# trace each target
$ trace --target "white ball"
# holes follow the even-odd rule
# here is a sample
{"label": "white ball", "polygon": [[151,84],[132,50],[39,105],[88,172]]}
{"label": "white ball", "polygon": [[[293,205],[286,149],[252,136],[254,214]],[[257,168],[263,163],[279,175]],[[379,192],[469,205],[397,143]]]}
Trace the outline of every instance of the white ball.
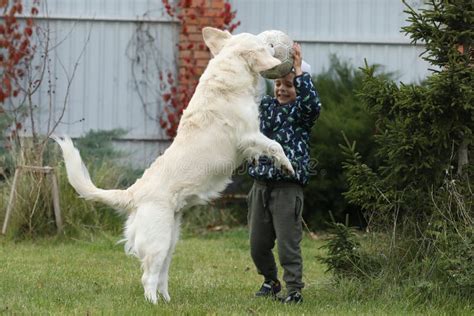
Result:
{"label": "white ball", "polygon": [[293,64],[293,42],[289,36],[283,32],[278,30],[269,30],[256,35],[261,39],[268,45],[273,48],[274,52],[274,57],[281,60],[281,64],[270,69],[262,72],[261,73],[262,76],[269,79],[274,79],[283,77],[288,74],[292,70]]}

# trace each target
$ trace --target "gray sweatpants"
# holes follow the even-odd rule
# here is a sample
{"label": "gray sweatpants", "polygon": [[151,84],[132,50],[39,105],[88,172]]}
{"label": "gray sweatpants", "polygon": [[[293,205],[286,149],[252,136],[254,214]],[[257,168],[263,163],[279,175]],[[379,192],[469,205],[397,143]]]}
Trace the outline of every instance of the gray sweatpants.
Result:
{"label": "gray sweatpants", "polygon": [[251,190],[248,195],[248,220],[250,232],[250,245],[252,258],[259,274],[263,275],[266,280],[278,280],[277,268],[272,251],[276,238],[278,249],[278,255],[280,263],[284,270],[283,278],[289,291],[300,290],[305,286],[302,280],[302,260],[300,244],[302,237],[303,188],[299,184],[288,182],[265,182],[255,181]]}

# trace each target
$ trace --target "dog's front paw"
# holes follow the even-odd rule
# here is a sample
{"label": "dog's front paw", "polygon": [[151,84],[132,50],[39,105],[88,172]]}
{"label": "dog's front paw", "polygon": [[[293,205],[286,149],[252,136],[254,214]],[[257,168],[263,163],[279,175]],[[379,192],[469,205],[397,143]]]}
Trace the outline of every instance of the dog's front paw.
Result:
{"label": "dog's front paw", "polygon": [[285,159],[281,165],[281,170],[282,168],[283,173],[293,176],[295,175],[295,173],[294,169],[292,165],[288,159]]}
{"label": "dog's front paw", "polygon": [[295,172],[293,167],[291,163],[285,155],[284,158],[276,159],[274,161],[275,166],[280,169],[283,173],[288,175],[293,176],[295,175]]}

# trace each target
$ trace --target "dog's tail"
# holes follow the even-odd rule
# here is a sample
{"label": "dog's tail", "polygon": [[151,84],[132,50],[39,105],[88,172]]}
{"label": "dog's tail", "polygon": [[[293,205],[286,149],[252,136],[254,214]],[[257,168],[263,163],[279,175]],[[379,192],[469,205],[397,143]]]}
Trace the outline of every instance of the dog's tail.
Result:
{"label": "dog's tail", "polygon": [[122,213],[127,213],[133,209],[133,196],[127,190],[105,190],[97,188],[93,183],[86,167],[82,161],[79,151],[74,146],[71,138],[65,136],[61,137],[57,136],[51,136],[60,146],[63,153],[68,179],[71,184],[80,196],[88,200],[98,201],[114,207],[118,211]]}

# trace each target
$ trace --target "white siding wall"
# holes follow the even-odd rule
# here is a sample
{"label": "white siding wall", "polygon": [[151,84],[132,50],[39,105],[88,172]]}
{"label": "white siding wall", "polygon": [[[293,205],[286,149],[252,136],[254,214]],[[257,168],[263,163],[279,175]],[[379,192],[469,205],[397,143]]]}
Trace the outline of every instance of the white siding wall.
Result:
{"label": "white siding wall", "polygon": [[[41,28],[50,30],[51,46],[56,48],[50,52],[52,89],[55,94],[48,94],[48,86],[45,79],[36,100],[41,112],[37,123],[45,132],[49,121],[48,106],[51,95],[54,115],[53,121],[60,116],[66,93],[68,82],[73,73],[74,65],[78,63],[74,79],[72,80],[65,114],[56,132],[79,138],[91,130],[108,130],[118,128],[125,129],[128,133],[118,144],[120,148],[130,151],[133,155],[131,159],[136,166],[146,166],[158,156],[170,143],[156,120],[162,110],[158,74],[159,70],[176,72],[176,46],[178,35],[178,24],[166,15],[159,0],[48,0],[42,1],[38,22]],[[137,46],[136,36],[138,27],[147,31],[140,33],[143,37]],[[132,71],[133,60],[140,57],[140,64]],[[137,81],[140,85],[141,99],[137,91]]]}
{"label": "white siding wall", "polygon": [[[403,11],[405,5],[399,0],[230,0],[233,8],[237,10],[237,18],[242,23],[235,32],[242,32],[259,33],[265,30],[278,29],[283,31],[302,44],[303,54],[304,59],[311,64],[313,73],[318,73],[328,68],[330,54],[336,54],[340,59],[350,62],[356,67],[363,66],[365,57],[369,64],[380,64],[385,66],[385,70],[395,72],[399,75],[398,79],[405,82],[418,81],[426,76],[428,65],[417,56],[424,50],[422,46],[415,47],[409,44],[410,40],[400,31],[402,26],[407,24],[405,20],[407,16]],[[412,6],[419,7],[421,0],[406,1]]]}

